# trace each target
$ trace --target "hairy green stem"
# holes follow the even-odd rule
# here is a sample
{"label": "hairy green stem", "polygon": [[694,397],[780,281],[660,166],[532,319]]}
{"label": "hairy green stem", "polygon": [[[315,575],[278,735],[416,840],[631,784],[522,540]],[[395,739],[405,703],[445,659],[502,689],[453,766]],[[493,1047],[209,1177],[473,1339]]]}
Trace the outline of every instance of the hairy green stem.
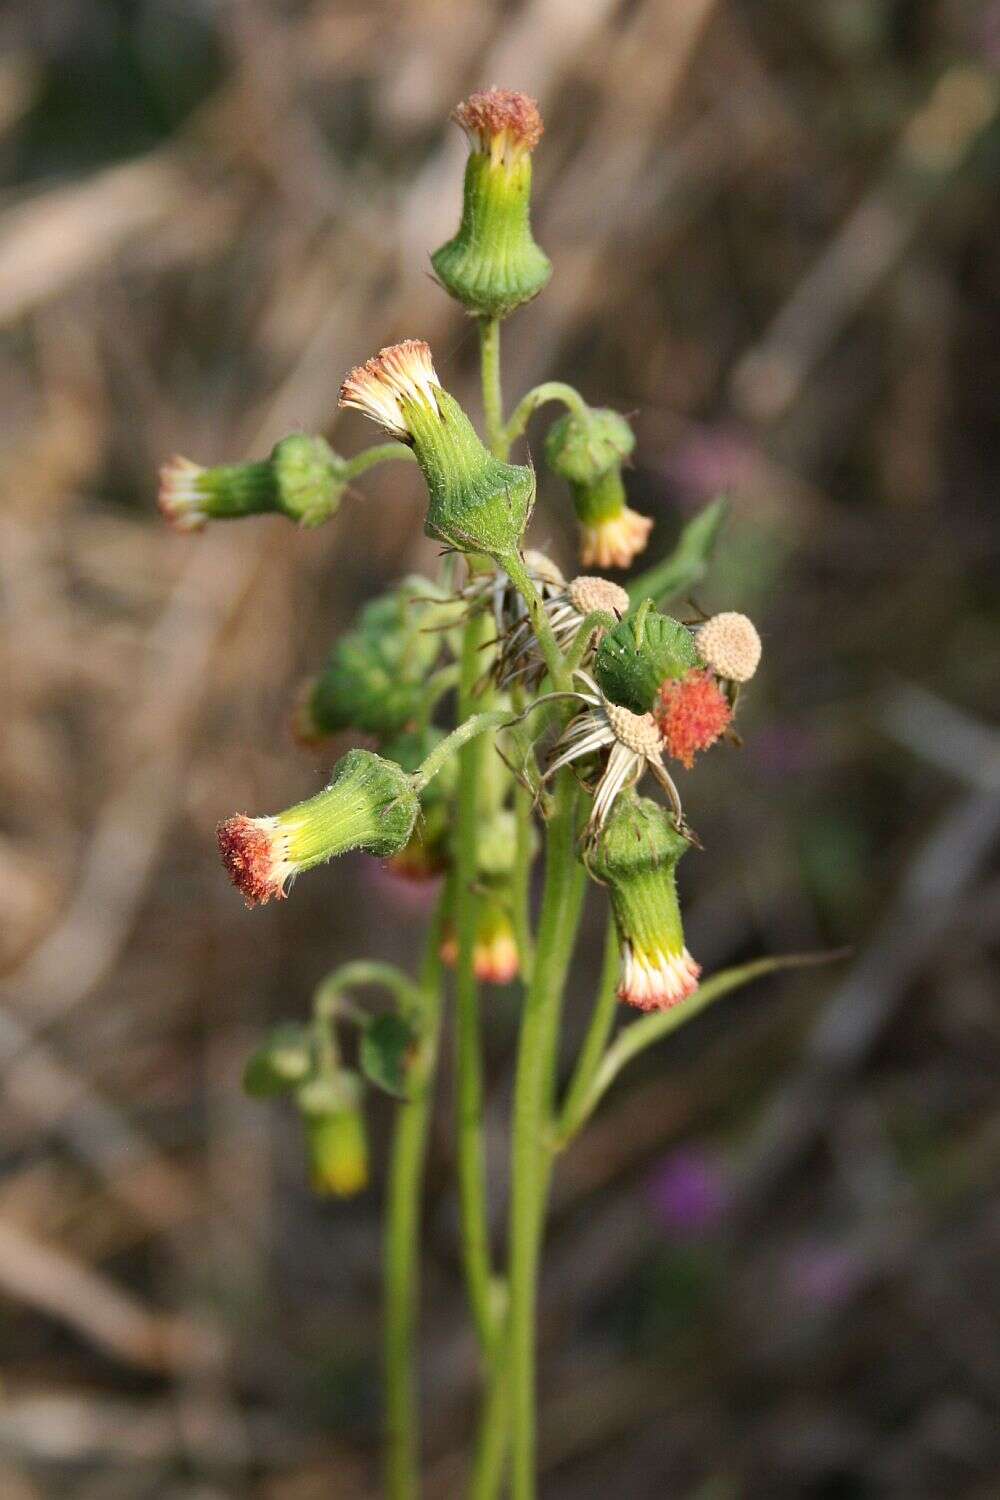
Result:
{"label": "hairy green stem", "polygon": [[467,719],[442,741],[435,748],[414,774],[414,783],[418,791],[422,791],[440,770],[450,757],[471,741],[484,733],[501,728],[511,722],[511,713],[504,708],[475,715]]}
{"label": "hairy green stem", "polygon": [[410,1016],[423,1005],[423,989],[405,973],[393,965],[381,961],[361,959],[343,964],[326,976],[316,989],[313,999],[314,1013],[325,1018],[346,1012],[342,991],[351,988],[378,986],[388,990],[396,999],[401,1011]]}
{"label": "hairy green stem", "polygon": [[581,416],[587,412],[587,404],[582,396],[570,385],[556,381],[541,383],[525,394],[514,410],[503,432],[503,437],[508,449],[524,432],[534,412],[543,404],[555,401],[561,402],[571,411]]}
{"label": "hairy green stem", "polygon": [[[457,1149],[463,1260],[470,1305],[481,1349],[488,1357],[496,1339],[496,1324],[490,1254],[483,1135],[483,1090],[478,987],[473,965],[479,899],[476,892],[478,865],[479,791],[486,743],[479,735],[467,741],[460,752],[454,860],[455,880],[454,918],[457,938],[455,1043],[456,1062]],[[465,728],[481,666],[480,648],[491,626],[488,617],[478,612],[470,617],[463,635],[459,697],[459,736]]]}
{"label": "hairy green stem", "polygon": [[502,390],[500,372],[500,319],[484,317],[479,319],[482,397],[483,402],[487,444],[498,459],[506,460],[509,450],[509,443],[506,438],[503,422]]}
{"label": "hairy green stem", "polygon": [[573,945],[582,889],[582,870],[575,853],[577,790],[570,773],[560,774],[546,836],[545,879],[534,971],[525,1002],[519,1041],[513,1111],[512,1168],[509,1240],[509,1307],[506,1339],[512,1427],[512,1493],[515,1500],[533,1500],[535,1489],[535,1325],[540,1244],[551,1159],[546,1142],[563,989]]}
{"label": "hairy green stem", "polygon": [[442,1009],[441,936],[450,892],[444,890],[427,938],[419,985],[422,1006],[423,1070],[416,1095],[398,1106],[389,1169],[384,1240],[384,1274],[385,1484],[386,1500],[415,1500],[420,1488],[419,1427],[415,1369],[414,1336],[418,1312],[420,1203]]}
{"label": "hairy green stem", "polygon": [[415,461],[415,454],[408,445],[395,441],[375,445],[363,450],[347,461],[344,474],[347,479],[357,478],[368,470],[383,462],[395,460]]}
{"label": "hairy green stem", "polygon": [[542,599],[520,557],[511,557],[504,560],[504,568],[524,600],[538,644],[554,687],[559,690],[568,690],[571,685],[571,679],[567,671],[564,659],[547,616]]}

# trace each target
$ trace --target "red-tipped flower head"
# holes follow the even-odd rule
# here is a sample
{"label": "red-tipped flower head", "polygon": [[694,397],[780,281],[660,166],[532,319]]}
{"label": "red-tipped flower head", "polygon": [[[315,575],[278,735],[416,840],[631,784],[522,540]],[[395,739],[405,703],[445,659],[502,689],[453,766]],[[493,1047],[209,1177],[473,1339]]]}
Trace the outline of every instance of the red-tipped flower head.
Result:
{"label": "red-tipped flower head", "polygon": [[693,766],[695,753],[709,749],[728,726],[732,716],[730,704],[708,671],[696,668],[690,670],[681,680],[667,680],[661,687],[654,713],[667,752],[689,769]]}

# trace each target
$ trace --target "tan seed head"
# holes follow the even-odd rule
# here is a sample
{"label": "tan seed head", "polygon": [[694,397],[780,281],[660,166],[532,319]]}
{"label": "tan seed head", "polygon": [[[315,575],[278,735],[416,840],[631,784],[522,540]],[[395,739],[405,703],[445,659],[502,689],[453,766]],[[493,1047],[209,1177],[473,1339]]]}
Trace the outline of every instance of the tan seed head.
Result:
{"label": "tan seed head", "polygon": [[659,758],[662,747],[662,737],[652,714],[637,715],[623,706],[607,703],[606,708],[608,721],[616,737],[626,748],[647,759]]}
{"label": "tan seed head", "polygon": [[698,630],[696,640],[698,651],[708,667],[719,677],[737,683],[747,682],[755,675],[761,656],[762,646],[758,632],[750,619],[741,613],[729,611],[714,615]]}
{"label": "tan seed head", "polygon": [[619,585],[600,577],[581,575],[570,582],[568,589],[569,602],[583,616],[599,611],[620,617],[628,612],[630,602],[628,592]]}

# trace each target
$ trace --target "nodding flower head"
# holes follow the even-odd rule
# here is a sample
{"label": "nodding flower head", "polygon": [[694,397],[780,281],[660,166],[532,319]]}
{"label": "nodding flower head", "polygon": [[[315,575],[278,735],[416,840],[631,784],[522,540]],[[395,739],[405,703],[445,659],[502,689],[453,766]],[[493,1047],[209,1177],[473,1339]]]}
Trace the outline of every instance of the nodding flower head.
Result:
{"label": "nodding flower head", "polygon": [[[513,924],[505,904],[493,895],[487,895],[480,900],[473,952],[473,964],[475,976],[480,982],[501,985],[511,983],[519,974],[520,962]],[[441,945],[441,958],[451,968],[458,962],[459,946],[454,927],[447,929]]]}
{"label": "nodding flower head", "polygon": [[692,668],[701,664],[692,634],[676,620],[654,609],[648,599],[604,636],[596,654],[594,676],[607,698],[638,713],[650,712],[656,703],[661,685],[667,680],[680,678]]}
{"label": "nodding flower head", "polygon": [[695,754],[711,747],[731,722],[732,714],[731,705],[709,672],[693,667],[681,680],[668,680],[662,684],[654,713],[667,753],[689,769],[693,766]]}
{"label": "nodding flower head", "polygon": [[530,223],[531,155],[543,132],[542,121],[536,103],[521,93],[494,88],[472,95],[457,107],[452,116],[469,137],[470,153],[465,175],[461,221],[457,234],[430,257],[436,275],[447,292],[477,316],[504,316],[539,293],[551,276],[551,263],[533,239]]}
{"label": "nodding flower head", "polygon": [[255,514],[282,513],[303,527],[315,527],[336,514],[347,486],[346,464],[321,437],[293,433],[276,445],[265,461],[205,468],[182,457],[175,457],[161,468],[158,505],[165,519],[177,530],[192,531],[202,529],[209,520],[235,519]]}
{"label": "nodding flower head", "polygon": [[580,528],[580,553],[583,566],[626,568],[645,547],[652,527],[652,520],[627,507],[622,470],[635,446],[635,437],[627,420],[611,409],[586,408],[570,412],[554,423],[547,436],[545,451],[547,465],[569,483]]}
{"label": "nodding flower head", "polygon": [[364,1085],[359,1076],[341,1069],[330,1075],[322,1075],[310,1080],[297,1091],[296,1098],[305,1132],[310,1184],[314,1192],[322,1196],[351,1197],[363,1190],[368,1184],[368,1143],[363,1113]]}
{"label": "nodding flower head", "polygon": [[630,793],[621,797],[587,856],[588,869],[596,879],[607,886],[620,942],[621,958],[618,995],[625,1002],[646,1011],[668,1009],[686,999],[697,987],[700,969],[685,947],[675,876],[676,864],[689,846],[668,815],[658,804]]}
{"label": "nodding flower head", "polygon": [[429,505],[425,533],[456,551],[488,555],[500,563],[516,555],[534,503],[535,477],[532,468],[503,463],[487,451],[458,402],[439,385],[426,343],[412,340],[385,349],[347,376],[341,388],[340,405],[359,409],[399,439],[412,446],[428,487]]}
{"label": "nodding flower head", "polygon": [[762,647],[759,634],[753,623],[746,615],[731,610],[713,616],[697,629],[695,638],[699,656],[717,677],[741,685],[753,678],[760,662]]}
{"label": "nodding flower head", "polygon": [[220,823],[216,834],[224,866],[249,907],[284,898],[294,876],[343,852],[360,849],[383,858],[399,852],[408,842],[419,812],[419,799],[408,774],[400,766],[366,750],[352,750],[341,759],[326,790],[278,815],[254,818],[239,814]]}

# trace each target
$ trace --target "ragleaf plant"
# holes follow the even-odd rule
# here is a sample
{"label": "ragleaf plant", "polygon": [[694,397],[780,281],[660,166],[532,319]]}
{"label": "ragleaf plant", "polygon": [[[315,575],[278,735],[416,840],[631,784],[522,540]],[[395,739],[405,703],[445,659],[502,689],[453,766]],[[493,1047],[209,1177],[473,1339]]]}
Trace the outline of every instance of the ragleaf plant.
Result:
{"label": "ragleaf plant", "polygon": [[[224,865],[250,907],[289,896],[295,877],[352,849],[385,861],[393,879],[439,881],[418,974],[360,958],[334,969],[315,989],[309,1022],[285,1024],[247,1062],[246,1089],[265,1099],[285,1094],[301,1116],[307,1174],[317,1193],[346,1196],[365,1187],[369,1169],[363,1118],[365,1089],[377,1087],[398,1102],[384,1213],[385,1495],[406,1500],[421,1489],[415,1361],[421,1190],[448,969],[453,969],[457,1183],[464,1282],[481,1357],[483,1405],[467,1493],[488,1500],[508,1482],[515,1500],[536,1494],[536,1295],[552,1167],[627,1061],[722,995],[789,960],[764,960],[706,978],[686,946],[674,870],[694,840],[675,778],[724,735],[760,657],[760,639],[748,619],[729,610],[690,627],[663,608],[703,580],[726,507],[717,501],[687,524],[675,547],[628,587],[586,572],[568,581],[553,560],[524,546],[537,486],[533,466],[510,457],[534,413],[548,402],[564,408],[542,448],[549,468],[569,486],[585,569],[625,566],[645,548],[653,523],[626,505],[626,468],[635,440],[628,421],[556,380],[530,389],[505,418],[500,375],[500,321],[543,290],[552,269],[530,229],[531,156],[543,133],[537,106],[523,95],[494,88],[467,99],[454,113],[471,143],[459,229],[431,258],[438,282],[478,323],[485,430],[483,436],[440,379],[427,343],[412,338],[378,351],[344,376],[339,402],[368,416],[389,438],[345,460],[320,436],[290,435],[262,462],[206,468],[175,458],[161,472],[160,509],[182,531],[270,511],[309,527],[333,518],[355,478],[396,457],[417,461],[428,491],[425,530],[446,549],[437,579],[406,579],[366,606],[301,693],[293,715],[297,735],[315,746],[333,732],[355,731],[369,743],[340,757],[325,788],[278,815],[225,817],[217,833]],[[511,1168],[505,1253],[491,1241],[483,1129],[482,984],[520,984],[520,1027],[510,1136]],[[557,1086],[562,1008],[588,880],[604,892],[608,908],[607,956],[589,1024],[562,1097]],[[543,871],[537,914],[531,876],[540,855]],[[373,1010],[358,997],[373,990],[389,1002]],[[664,793],[662,802],[639,796],[639,782]],[[617,1017],[644,1012],[614,1035]],[[344,1032],[355,1037],[344,1064]]]}

